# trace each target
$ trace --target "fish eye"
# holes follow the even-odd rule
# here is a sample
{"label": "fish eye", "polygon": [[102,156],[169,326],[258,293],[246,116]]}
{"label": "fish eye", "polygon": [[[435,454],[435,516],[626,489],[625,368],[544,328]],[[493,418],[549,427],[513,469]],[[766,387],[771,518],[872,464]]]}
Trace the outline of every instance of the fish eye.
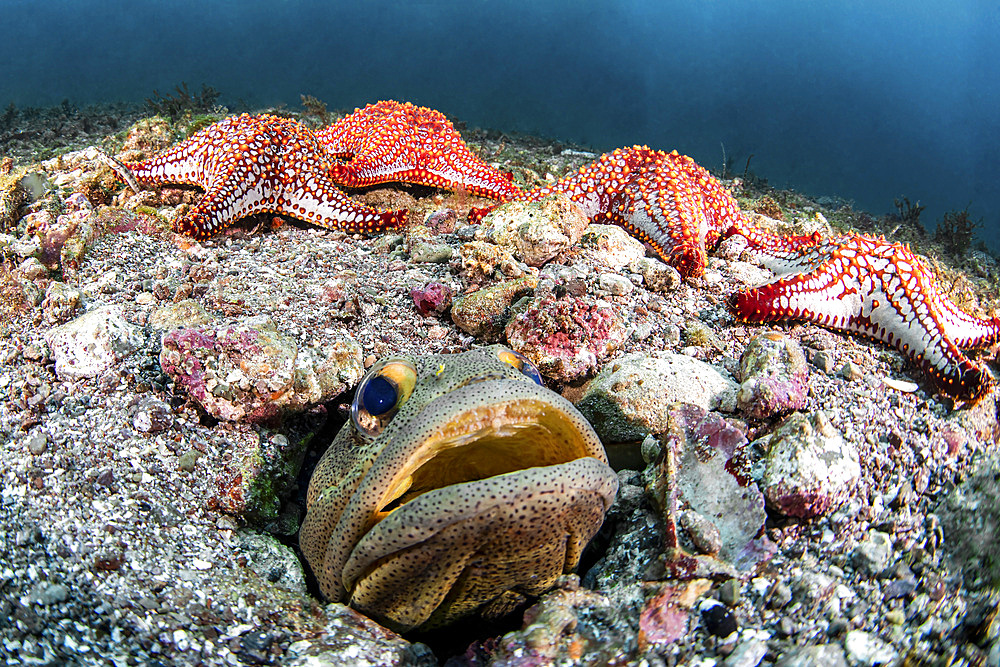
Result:
{"label": "fish eye", "polygon": [[529,361],[525,356],[515,351],[508,348],[499,348],[497,351],[497,358],[501,361],[517,369],[524,375],[539,385],[543,385],[542,377],[536,366]]}
{"label": "fish eye", "polygon": [[416,382],[416,370],[410,362],[400,358],[390,358],[375,365],[362,379],[358,386],[351,408],[351,419],[358,433],[367,438],[373,438],[385,427],[405,401],[410,397]]}

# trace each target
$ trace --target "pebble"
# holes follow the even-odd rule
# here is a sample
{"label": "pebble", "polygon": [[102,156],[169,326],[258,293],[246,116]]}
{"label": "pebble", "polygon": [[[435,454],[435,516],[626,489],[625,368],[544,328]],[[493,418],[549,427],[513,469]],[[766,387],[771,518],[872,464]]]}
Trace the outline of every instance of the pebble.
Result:
{"label": "pebble", "polygon": [[36,595],[35,600],[41,605],[46,606],[63,602],[67,600],[69,595],[69,591],[68,587],[62,584],[49,584]]}
{"label": "pebble", "polygon": [[738,579],[734,578],[727,580],[720,585],[719,590],[719,600],[731,608],[736,606],[740,600],[742,586]]}
{"label": "pebble", "polygon": [[768,606],[773,609],[782,609],[792,601],[792,592],[790,587],[782,581],[776,581],[770,592],[770,596],[768,602]]}
{"label": "pebble", "polygon": [[874,635],[862,630],[850,630],[844,638],[844,645],[849,661],[854,664],[869,666],[886,666],[894,663],[897,656],[895,650],[888,644]]}
{"label": "pebble", "polygon": [[48,446],[48,440],[46,435],[42,433],[35,433],[27,438],[26,445],[29,452],[34,455],[39,455],[45,452]]}
{"label": "pebble", "polygon": [[714,600],[706,600],[701,607],[701,612],[702,620],[708,632],[718,637],[723,638],[727,637],[737,631],[738,627],[738,623],[735,614],[725,606]]}
{"label": "pebble", "polygon": [[863,574],[874,576],[883,570],[889,563],[892,553],[891,537],[887,534],[876,530],[870,530],[856,548],[852,556],[855,565]]}
{"label": "pebble", "polygon": [[768,649],[766,642],[759,639],[752,639],[748,641],[741,641],[723,663],[724,667],[756,667],[763,659],[767,653]]}
{"label": "pebble", "polygon": [[196,450],[188,450],[178,458],[178,469],[185,472],[191,472],[195,469],[196,463],[202,454]]}
{"label": "pebble", "polygon": [[832,372],[834,364],[834,361],[831,355],[825,350],[820,350],[818,351],[813,351],[809,356],[809,361],[817,368],[828,374]]}
{"label": "pebble", "polygon": [[838,644],[822,644],[813,646],[804,647],[784,656],[775,663],[775,667],[848,667],[843,650]]}
{"label": "pebble", "polygon": [[608,273],[603,273],[599,275],[598,282],[600,289],[614,296],[623,296],[629,294],[633,291],[634,287],[633,283],[627,278],[616,274]]}

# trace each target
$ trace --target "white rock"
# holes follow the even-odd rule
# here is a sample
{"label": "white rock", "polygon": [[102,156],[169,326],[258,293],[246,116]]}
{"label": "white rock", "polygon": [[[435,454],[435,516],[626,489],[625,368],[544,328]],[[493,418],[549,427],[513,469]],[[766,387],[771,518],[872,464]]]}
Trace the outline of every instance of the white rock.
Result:
{"label": "white rock", "polygon": [[94,377],[111,367],[143,344],[143,339],[140,330],[123,319],[116,307],[102,306],[49,331],[45,337],[55,361],[55,370],[60,379],[67,380]]}

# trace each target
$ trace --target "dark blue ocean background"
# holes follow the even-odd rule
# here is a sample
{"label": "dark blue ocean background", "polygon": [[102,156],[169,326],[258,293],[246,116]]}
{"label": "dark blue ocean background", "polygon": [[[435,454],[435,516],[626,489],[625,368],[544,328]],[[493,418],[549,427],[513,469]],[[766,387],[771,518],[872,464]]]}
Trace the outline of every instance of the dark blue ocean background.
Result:
{"label": "dark blue ocean background", "polygon": [[0,41],[0,105],[54,105],[67,98],[76,105],[117,99],[140,102],[155,89],[167,94],[182,80],[197,91],[204,82],[221,91],[220,103],[299,107],[301,94],[312,94],[334,108],[350,108],[388,97],[435,107],[469,124],[545,135],[602,150],[637,143],[684,152],[718,173],[725,154],[738,175],[751,154],[750,170],[773,184],[811,194],[841,196],[878,215],[895,211],[893,200],[903,195],[926,206],[922,220],[931,230],[946,211],[966,208],[985,223],[981,235],[996,250],[1000,243],[1000,3],[972,0],[926,1],[686,0],[588,1],[584,0],[351,2],[228,0],[129,2],[7,0],[0,2],[4,27]]}

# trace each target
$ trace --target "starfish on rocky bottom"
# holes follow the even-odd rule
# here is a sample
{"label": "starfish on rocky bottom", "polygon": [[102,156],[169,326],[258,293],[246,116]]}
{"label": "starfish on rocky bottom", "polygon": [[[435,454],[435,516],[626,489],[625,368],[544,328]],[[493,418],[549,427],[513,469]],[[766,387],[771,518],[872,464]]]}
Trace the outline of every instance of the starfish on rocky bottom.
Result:
{"label": "starfish on rocky bottom", "polygon": [[743,320],[760,323],[787,320],[808,320],[836,330],[859,334],[893,345],[921,368],[939,390],[961,400],[975,401],[986,395],[995,384],[988,370],[968,359],[960,349],[981,349],[1000,341],[1000,317],[978,318],[964,312],[937,289],[934,275],[906,245],[888,242],[884,238],[850,234],[822,240],[814,236],[802,238],[798,249],[784,237],[765,237],[764,245],[750,243],[749,254],[780,276],[774,281],[731,296],[730,307]]}
{"label": "starfish on rocky bottom", "polygon": [[337,184],[347,187],[365,187],[377,184],[400,181],[457,190],[504,201],[521,194],[508,175],[488,165],[472,153],[452,124],[442,113],[428,108],[389,100],[375,103],[358,110],[315,134],[318,140],[324,145],[332,157],[350,160],[334,164],[330,175]]}
{"label": "starfish on rocky bottom", "polygon": [[331,160],[311,132],[296,121],[268,115],[252,116],[244,114],[219,121],[164,152],[144,162],[125,163],[112,159],[107,162],[127,183],[145,186],[169,183],[201,186],[206,192],[198,204],[175,222],[175,229],[198,239],[210,237],[243,217],[264,212],[290,216],[324,227],[352,232],[373,232],[403,226],[407,211],[378,211],[353,200],[339,190],[328,175]]}
{"label": "starfish on rocky bottom", "polygon": [[[618,225],[640,240],[649,244],[654,251],[686,277],[702,275],[706,264],[706,249],[713,246],[732,226],[742,219],[742,213],[730,193],[712,176],[689,157],[672,152],[655,151],[645,146],[633,146],[602,155],[598,160],[548,186],[525,192],[517,201],[537,201],[555,193],[564,193],[579,205],[592,222]],[[478,222],[495,207],[472,209],[469,216],[471,222]]]}

